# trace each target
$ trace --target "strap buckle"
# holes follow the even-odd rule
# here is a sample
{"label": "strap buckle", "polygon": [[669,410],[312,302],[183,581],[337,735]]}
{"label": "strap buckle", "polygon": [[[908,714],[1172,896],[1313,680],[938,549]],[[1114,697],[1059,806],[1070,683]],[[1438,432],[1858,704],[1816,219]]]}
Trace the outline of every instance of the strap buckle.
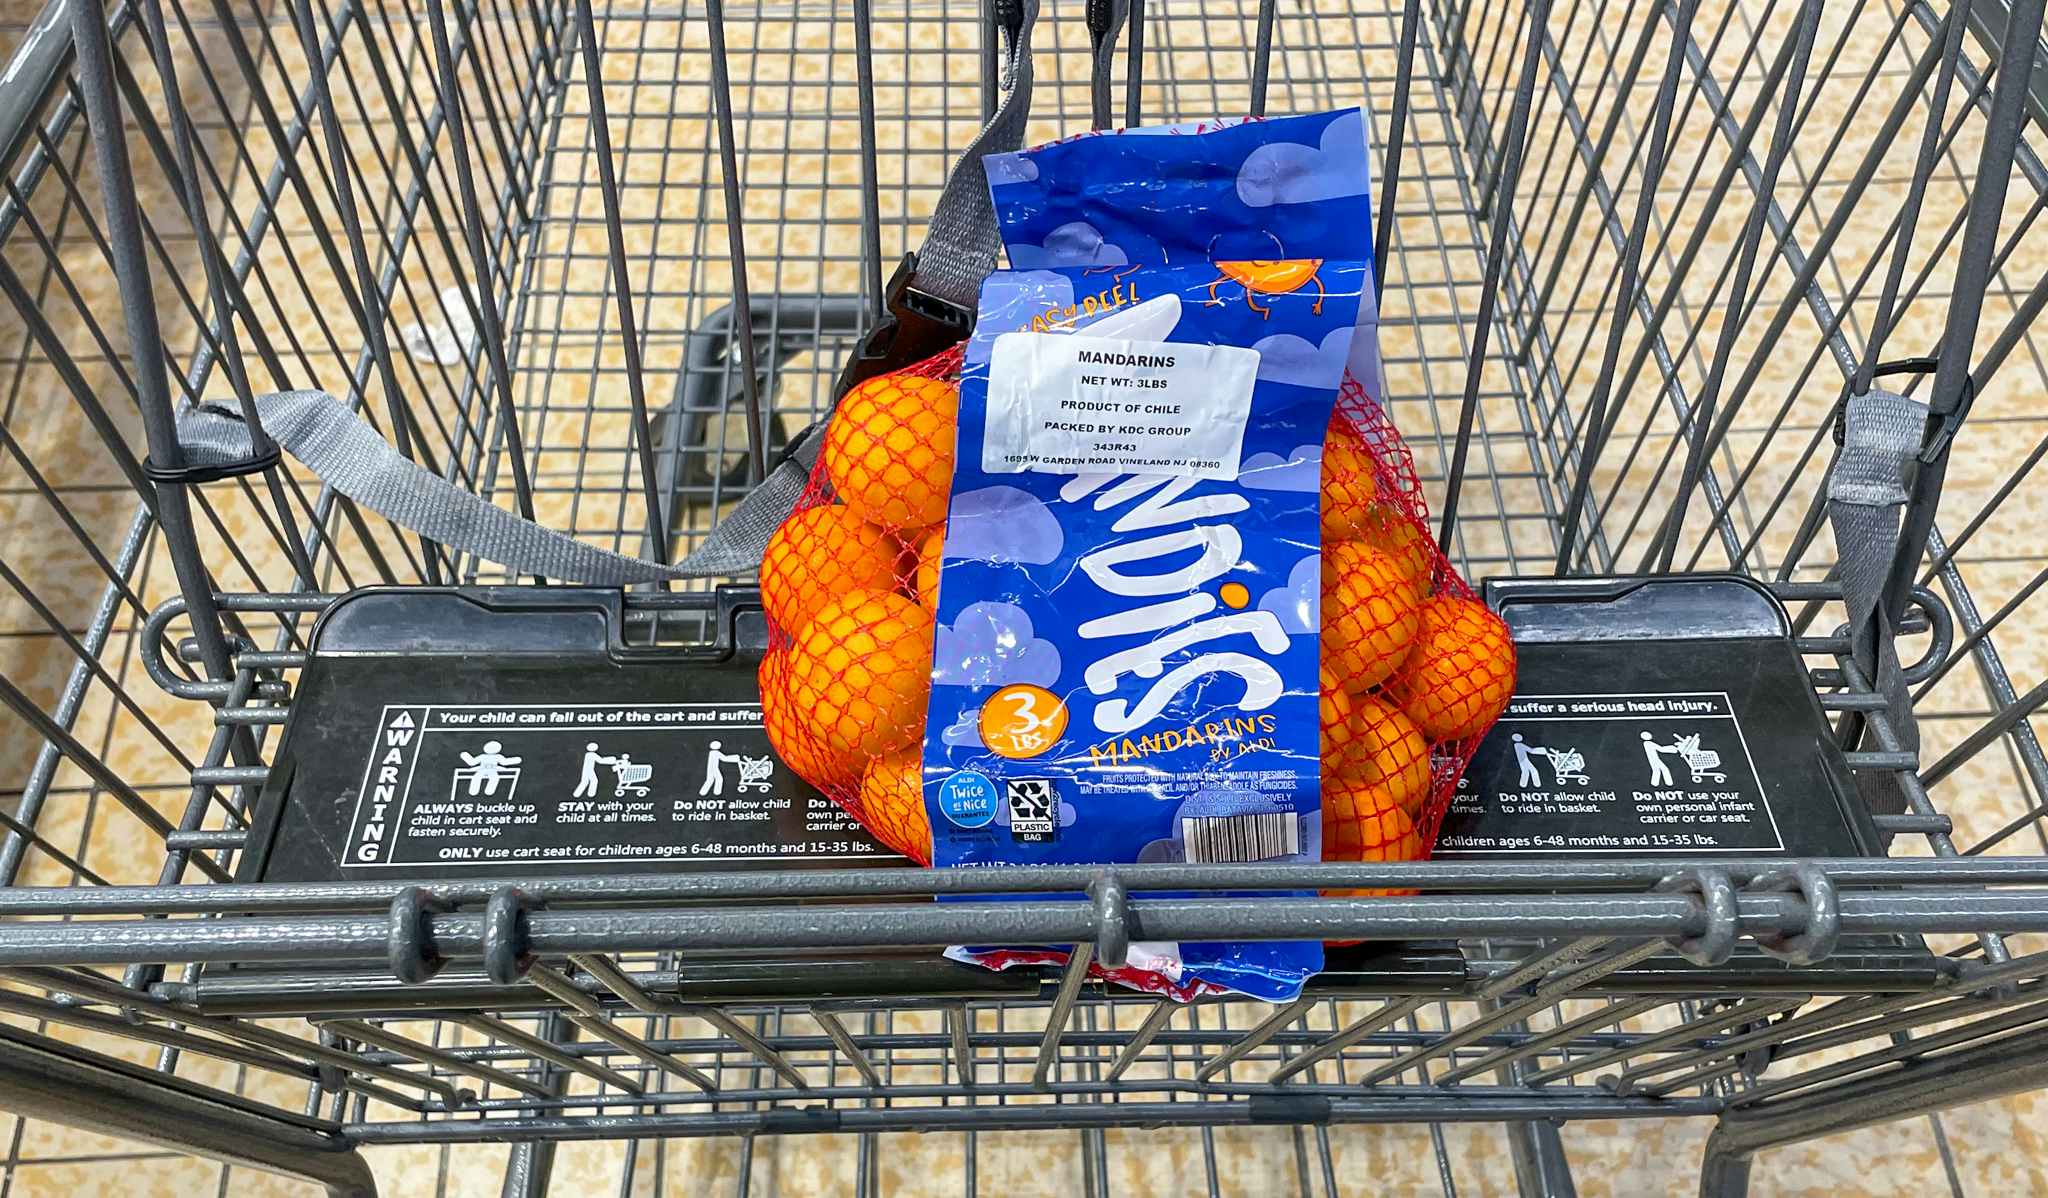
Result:
{"label": "strap buckle", "polygon": [[[1922,465],[1930,465],[1946,454],[1974,404],[1975,394],[1975,379],[1966,373],[1955,409],[1945,413],[1930,413],[1929,422],[1933,427],[1926,437],[1917,459]],[[1902,375],[1927,375],[1936,372],[1939,362],[1938,356],[1925,356],[1882,363],[1872,369],[1872,379]],[[1833,440],[1838,448],[1844,444],[1847,406],[1846,402],[1837,408],[1833,424]]]}
{"label": "strap buckle", "polygon": [[1005,38],[1005,50],[1013,53],[1025,24],[1024,5],[1018,0],[992,0],[992,16]]}
{"label": "strap buckle", "polygon": [[865,380],[908,366],[945,350],[965,339],[974,327],[975,313],[950,301],[917,289],[913,284],[918,262],[916,253],[906,253],[885,289],[886,314],[858,343],[839,376],[836,394],[841,395]]}
{"label": "strap buckle", "polygon": [[1945,455],[1973,405],[1975,397],[1974,377],[1966,373],[1963,378],[1960,396],[1954,409],[1938,415],[1939,424],[1929,436],[1919,458],[1922,465],[1930,465]]}

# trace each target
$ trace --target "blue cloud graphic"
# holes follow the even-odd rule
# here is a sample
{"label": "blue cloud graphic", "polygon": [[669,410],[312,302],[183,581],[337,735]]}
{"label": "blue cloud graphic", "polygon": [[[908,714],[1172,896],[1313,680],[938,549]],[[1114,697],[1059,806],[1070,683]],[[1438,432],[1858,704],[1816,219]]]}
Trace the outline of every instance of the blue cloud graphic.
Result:
{"label": "blue cloud graphic", "polygon": [[1320,489],[1322,447],[1318,444],[1305,444],[1296,447],[1284,458],[1272,452],[1258,452],[1244,459],[1240,468],[1239,485],[1248,489],[1289,491],[1315,493]]}
{"label": "blue cloud graphic", "polygon": [[1301,559],[1290,569],[1286,583],[1265,593],[1258,602],[1259,609],[1275,614],[1284,629],[1292,635],[1317,635],[1320,625],[1320,555],[1310,555]]}
{"label": "blue cloud graphic", "polygon": [[1369,187],[1362,114],[1354,109],[1333,120],[1324,130],[1318,147],[1289,142],[1275,142],[1258,147],[1244,160],[1235,183],[1238,197],[1248,208],[1311,202],[1363,194]]}
{"label": "blue cloud graphic", "polygon": [[1059,680],[1060,654],[1053,642],[1036,637],[1029,614],[1013,604],[980,600],[962,609],[951,625],[940,623],[935,630],[933,683],[960,686],[1000,686],[1023,682],[1049,686]]}
{"label": "blue cloud graphic", "polygon": [[995,186],[1036,181],[1039,177],[1039,169],[1035,161],[1024,152],[985,155],[982,160],[989,184]]}
{"label": "blue cloud graphic", "polygon": [[1061,524],[1043,501],[1021,488],[1001,484],[955,495],[950,511],[943,548],[945,559],[1034,564],[1048,564],[1060,555],[1065,540]]}
{"label": "blue cloud graphic", "polygon": [[1006,247],[1013,267],[1019,270],[1030,270],[1069,267],[1114,266],[1127,265],[1129,260],[1121,249],[1107,243],[1102,233],[1087,221],[1074,221],[1060,226],[1048,233],[1042,245],[1011,243]]}
{"label": "blue cloud graphic", "polygon": [[1346,326],[1332,329],[1315,345],[1299,335],[1284,333],[1271,335],[1256,342],[1253,347],[1260,355],[1258,379],[1306,387],[1335,387],[1341,382],[1342,372],[1351,354],[1355,328]]}
{"label": "blue cloud graphic", "polygon": [[984,325],[998,331],[1022,326],[1048,306],[1058,307],[1070,304],[1074,301],[1073,283],[1065,276],[1046,270],[992,272],[984,281],[980,304]]}
{"label": "blue cloud graphic", "polygon": [[1168,863],[1177,864],[1185,861],[1184,844],[1176,838],[1163,838],[1151,841],[1142,846],[1135,858],[1135,863],[1142,864]]}
{"label": "blue cloud graphic", "polygon": [[963,710],[954,722],[942,731],[940,741],[946,746],[982,749],[985,745],[980,736],[978,726],[980,708],[976,707]]}

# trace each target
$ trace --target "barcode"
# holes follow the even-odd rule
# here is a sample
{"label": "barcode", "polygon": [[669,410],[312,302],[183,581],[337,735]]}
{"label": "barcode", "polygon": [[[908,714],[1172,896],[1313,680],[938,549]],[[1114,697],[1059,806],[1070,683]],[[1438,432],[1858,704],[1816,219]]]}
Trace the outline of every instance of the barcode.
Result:
{"label": "barcode", "polygon": [[1186,862],[1192,864],[1253,862],[1291,855],[1300,851],[1299,817],[1294,811],[1211,817],[1190,817],[1180,820]]}

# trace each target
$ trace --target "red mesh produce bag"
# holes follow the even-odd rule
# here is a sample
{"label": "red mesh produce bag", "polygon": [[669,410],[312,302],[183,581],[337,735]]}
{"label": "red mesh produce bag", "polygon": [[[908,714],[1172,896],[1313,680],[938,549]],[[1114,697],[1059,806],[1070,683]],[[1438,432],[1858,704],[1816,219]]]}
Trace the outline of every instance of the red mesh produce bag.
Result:
{"label": "red mesh produce bag", "polygon": [[[759,676],[769,737],[790,766],[845,808],[882,842],[924,864],[931,860],[931,832],[921,793],[921,760],[941,541],[952,471],[961,351],[956,349],[853,388],[835,410],[806,490],[763,554],[761,583],[772,639]],[[1405,860],[1425,858],[1461,771],[1513,691],[1514,651],[1503,625],[1455,572],[1426,531],[1427,512],[1410,454],[1376,403],[1348,375],[1327,433],[1322,467],[1323,853],[1326,861]]]}
{"label": "red mesh produce bag", "polygon": [[1322,483],[1323,851],[1324,861],[1393,861],[1426,859],[1464,767],[1513,694],[1516,655],[1505,625],[1456,572],[1428,532],[1427,508],[1409,451],[1377,403],[1347,374],[1325,440]]}
{"label": "red mesh produce bag", "polygon": [[762,598],[770,620],[770,648],[760,668],[760,682],[767,733],[779,753],[803,777],[845,808],[880,841],[924,865],[931,861],[931,834],[921,789],[921,747],[929,688],[937,575],[938,530],[943,526],[951,482],[962,349],[955,348],[909,368],[865,381],[843,396],[825,430],[818,460],[803,495],[764,551],[761,569]]}

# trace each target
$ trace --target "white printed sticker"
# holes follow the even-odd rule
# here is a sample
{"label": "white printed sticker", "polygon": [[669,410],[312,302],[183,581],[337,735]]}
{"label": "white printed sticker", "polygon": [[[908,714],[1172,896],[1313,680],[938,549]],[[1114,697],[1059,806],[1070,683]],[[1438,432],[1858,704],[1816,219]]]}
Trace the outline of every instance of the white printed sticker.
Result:
{"label": "white printed sticker", "polygon": [[1136,473],[1230,481],[1236,477],[1260,354],[1250,348],[1013,331],[997,337],[991,358],[982,469],[988,473]]}

